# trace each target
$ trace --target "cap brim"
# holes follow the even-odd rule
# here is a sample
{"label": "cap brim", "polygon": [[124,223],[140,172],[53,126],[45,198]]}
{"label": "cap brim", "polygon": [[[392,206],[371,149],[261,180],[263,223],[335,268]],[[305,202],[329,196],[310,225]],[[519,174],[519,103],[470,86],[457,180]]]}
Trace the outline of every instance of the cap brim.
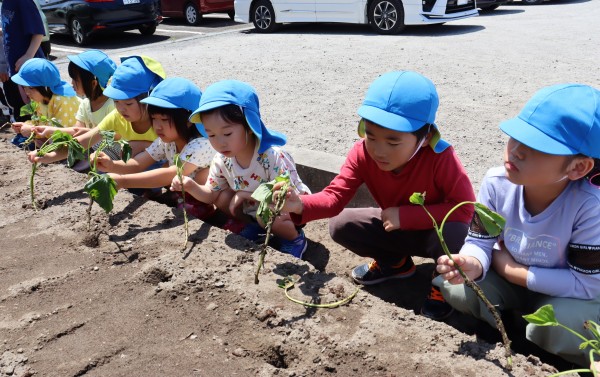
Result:
{"label": "cap brim", "polygon": [[517,117],[501,123],[500,128],[506,134],[524,145],[541,152],[554,155],[573,155],[578,154],[578,151],[565,145],[550,137],[535,127],[519,117]]}
{"label": "cap brim", "polygon": [[155,97],[148,97],[143,99],[139,102],[143,103],[163,108],[167,108],[172,109],[179,108],[179,107],[163,99]]}
{"label": "cap brim", "polygon": [[65,83],[61,86],[52,88],[53,93],[63,96],[67,97],[71,97],[76,96],[76,92],[75,91],[69,84]]}
{"label": "cap brim", "polygon": [[114,100],[125,100],[133,98],[142,93],[137,94],[129,93],[115,88],[111,86],[108,86],[105,90],[104,88],[103,95],[104,95]]}
{"label": "cap brim", "polygon": [[31,83],[22,78],[19,74],[15,74],[17,75],[11,76],[11,80],[17,84],[23,86],[38,86],[34,83]]}
{"label": "cap brim", "polygon": [[194,111],[190,117],[189,120],[194,123],[201,123],[201,117],[199,113],[202,112],[211,110],[220,107],[228,105],[230,105],[233,103],[226,101],[213,101],[206,103],[202,104],[199,108]]}
{"label": "cap brim", "polygon": [[394,114],[372,106],[364,105],[359,108],[358,113],[361,117],[380,126],[396,131],[405,132],[412,132],[421,128],[426,122],[421,121],[406,117]]}
{"label": "cap brim", "polygon": [[67,56],[68,60],[69,60],[79,67],[88,71],[90,71],[90,69],[89,65],[84,62],[78,55],[69,55]]}

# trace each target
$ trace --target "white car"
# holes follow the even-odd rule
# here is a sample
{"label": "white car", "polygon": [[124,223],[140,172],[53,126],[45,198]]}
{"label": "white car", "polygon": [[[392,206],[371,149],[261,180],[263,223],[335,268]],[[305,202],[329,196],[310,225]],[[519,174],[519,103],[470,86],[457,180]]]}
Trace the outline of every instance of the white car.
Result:
{"label": "white car", "polygon": [[418,25],[443,23],[454,20],[462,19],[478,15],[475,0],[326,0],[235,0],[235,21],[247,23],[252,22],[258,32],[273,32],[281,23],[302,22],[330,22],[341,23],[370,24],[374,30],[381,34],[395,34],[401,31],[405,25]]}

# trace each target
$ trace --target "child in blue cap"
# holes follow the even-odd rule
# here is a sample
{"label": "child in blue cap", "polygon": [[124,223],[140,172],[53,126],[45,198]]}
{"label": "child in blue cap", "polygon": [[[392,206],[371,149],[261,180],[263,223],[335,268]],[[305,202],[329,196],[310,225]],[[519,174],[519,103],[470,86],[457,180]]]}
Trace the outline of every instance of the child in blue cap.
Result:
{"label": "child in blue cap", "polygon": [[[510,310],[528,314],[547,304],[551,304],[560,323],[583,334],[585,320],[598,321],[600,308],[600,91],[589,86],[576,84],[548,86],[536,93],[517,117],[502,123],[500,127],[509,137],[504,154],[504,166],[490,169],[482,182],[477,200],[506,218],[506,227],[497,238],[486,233],[477,216],[473,219],[466,242],[454,260],[470,278],[477,279],[487,298],[502,311]],[[528,324],[526,330],[527,339],[549,352],[586,368],[590,363],[587,350],[579,349],[580,339],[562,328],[552,326],[544,327]],[[495,322],[487,309],[468,288],[461,284],[463,280],[447,257],[439,257],[437,270],[447,282],[442,285],[443,294],[450,304],[462,312],[470,314],[495,326]]]}
{"label": "child in blue cap", "polygon": [[[98,126],[75,138],[86,149],[101,141],[100,131],[115,131],[117,138],[123,138],[129,141],[133,151],[134,156],[143,151],[158,137],[152,127],[152,123],[145,104],[139,101],[147,97],[150,92],[166,75],[160,63],[148,57],[140,56],[123,58],[122,64],[116,69],[109,84],[103,92],[105,96],[113,99],[116,109],[105,116]],[[40,157],[33,153],[29,154],[29,161],[47,163],[67,159],[67,149],[63,148]],[[105,152],[114,159],[120,159],[120,151],[106,149]]]}
{"label": "child in blue cap", "polygon": [[[99,50],[89,50],[80,54],[66,56],[70,61],[68,67],[68,71],[74,89],[78,96],[82,98],[75,119],[75,124],[71,127],[61,129],[61,131],[69,133],[73,135],[78,135],[85,132],[89,129],[96,127],[107,115],[115,109],[114,101],[103,94],[103,91],[117,67],[114,61],[103,52]],[[57,128],[50,126],[41,126],[35,128],[36,133],[48,138]]]}
{"label": "child in blue cap", "polygon": [[[39,58],[34,58],[25,62],[18,73],[11,77],[11,80],[17,84],[22,86],[27,96],[33,101],[37,103],[36,113],[40,116],[45,116],[49,119],[53,118],[60,124],[64,126],[71,126],[75,121],[75,115],[79,106],[79,100],[73,88],[67,83],[61,80],[60,74],[56,66],[51,62],[45,59]],[[17,122],[12,124],[13,128],[18,134],[13,142],[17,145],[21,144],[25,139],[31,135],[33,125],[29,122]]]}
{"label": "child in blue cap", "polygon": [[[216,204],[223,211],[248,222],[240,234],[252,240],[257,240],[263,231],[264,224],[257,224],[256,212],[258,205],[250,196],[261,183],[268,182],[285,173],[289,173],[296,193],[303,194],[310,192],[298,176],[294,162],[290,155],[280,148],[287,142],[284,135],[267,129],[260,117],[258,97],[253,87],[240,81],[227,80],[218,82],[208,87],[203,95],[198,109],[192,114],[191,121],[196,123],[201,134],[208,138],[212,146],[217,152],[212,162],[206,184],[200,184],[185,177],[183,184],[186,192],[203,202]],[[301,258],[308,245],[303,231],[295,227],[287,214],[283,214],[275,220],[272,228],[274,233],[281,241],[280,251]],[[181,191],[180,179],[174,178],[171,187],[175,191]]]}
{"label": "child in blue cap", "polygon": [[[121,160],[115,161],[103,153],[97,154],[97,166],[101,171],[110,172],[119,189],[126,188],[156,188],[170,185],[177,172],[174,159],[175,154],[180,154],[180,158],[184,162],[183,174],[199,184],[204,184],[208,175],[209,167],[215,153],[208,140],[200,135],[196,127],[188,120],[194,110],[198,108],[201,96],[201,90],[189,80],[175,77],[166,79],[157,85],[149,96],[140,102],[147,104],[153,127],[158,137],[147,149],[126,162]],[[188,197],[186,201],[186,210],[197,218],[203,219],[214,213],[214,205],[203,203]],[[153,163],[168,160],[168,167],[146,171]]]}
{"label": "child in blue cap", "polygon": [[[435,117],[439,102],[437,91],[431,81],[418,73],[407,71],[385,73],[372,83],[358,112],[361,117],[358,127],[358,134],[362,139],[356,143],[349,153],[339,175],[322,191],[312,195],[300,196],[289,192],[284,209],[291,213],[292,220],[299,224],[323,218],[331,218],[329,224],[330,234],[335,241],[354,253],[373,260],[353,268],[352,277],[357,283],[365,285],[379,284],[390,279],[403,279],[411,276],[417,271],[411,256],[426,257],[436,259],[443,253],[431,220],[423,209],[410,203],[409,198],[415,192],[426,192],[426,206],[438,223],[458,203],[475,199],[472,185],[452,147],[442,139],[435,123]],[[463,244],[473,212],[472,206],[462,206],[451,215],[444,228],[444,236],[449,249],[457,252]],[[452,308],[443,299],[437,287],[432,285],[430,293],[421,310],[422,314],[434,319],[443,319],[451,314]],[[344,208],[364,182],[380,208]]]}

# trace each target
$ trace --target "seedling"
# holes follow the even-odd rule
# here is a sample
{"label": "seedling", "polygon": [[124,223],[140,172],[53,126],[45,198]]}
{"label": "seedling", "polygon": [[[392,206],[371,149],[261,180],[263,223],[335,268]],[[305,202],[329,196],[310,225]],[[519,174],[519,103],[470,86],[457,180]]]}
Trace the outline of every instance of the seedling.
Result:
{"label": "seedling", "polygon": [[[88,231],[90,230],[91,224],[91,210],[94,200],[107,214],[113,209],[113,201],[117,191],[117,184],[108,174],[97,172],[97,158],[94,158],[90,166],[90,170],[88,174],[89,179],[84,187],[84,191],[88,193],[90,197],[90,201],[87,212],[88,220]],[[131,156],[132,151],[128,142],[123,139],[115,140],[115,131],[100,131],[102,138],[95,152],[96,156],[105,149],[112,147],[117,144],[121,146],[122,156],[122,160],[126,163]],[[88,160],[90,160],[90,148],[88,148]]]}
{"label": "seedling", "polygon": [[594,364],[595,356],[600,356],[600,327],[597,323],[590,320],[584,322],[584,328],[590,331],[593,335],[593,339],[588,339],[576,331],[558,322],[555,316],[552,305],[544,305],[538,309],[535,313],[523,316],[523,318],[529,322],[538,326],[558,326],[563,328],[578,337],[583,341],[579,347],[581,350],[590,347],[589,356],[591,367],[591,369],[576,369],[557,373],[550,376],[553,377],[576,373],[592,373],[594,377],[598,377],[600,373],[596,368]]}
{"label": "seedling", "polygon": [[273,200],[273,186],[279,182],[284,182],[281,188],[281,193],[286,193],[291,184],[291,181],[288,173],[284,173],[273,180],[269,182],[261,184],[252,194],[252,198],[258,201],[259,205],[257,211],[257,215],[266,225],[266,237],[262,246],[256,271],[254,283],[258,285],[259,281],[258,275],[264,263],[264,259],[267,251],[268,243],[271,237],[271,231],[273,222],[280,213],[285,203],[285,195],[279,195],[273,209],[271,207]]}
{"label": "seedling", "polygon": [[330,303],[323,304],[319,304],[301,301],[294,298],[290,296],[288,291],[294,287],[296,280],[290,276],[287,276],[279,282],[278,287],[284,289],[286,297],[291,301],[298,304],[308,307],[317,308],[335,308],[343,305],[351,301],[356,295],[360,289],[358,286],[355,291],[349,296],[339,301]]}
{"label": "seedling", "polygon": [[[461,202],[454,206],[445,216],[439,226],[434,218],[424,205],[425,201],[425,193],[418,193],[414,192],[409,199],[412,204],[420,205],[426,212],[431,219],[435,230],[440,241],[444,253],[453,261],[454,261],[443,236],[443,228],[447,220],[452,213],[461,206],[470,204],[474,205],[475,211],[487,232],[492,236],[498,236],[501,232],[505,224],[505,219],[482,204],[470,201]],[[498,312],[493,304],[491,304],[477,283],[470,279],[456,263],[454,265],[467,286],[471,288],[484,303],[496,321],[497,327],[501,334],[505,350],[505,356],[507,359],[507,364],[506,369],[512,370],[512,360],[510,344],[504,325]]]}
{"label": "seedling", "polygon": [[186,205],[185,198],[185,191],[183,185],[183,167],[185,162],[180,158],[180,154],[174,154],[174,161],[177,171],[177,176],[180,181],[182,188],[181,193],[182,191],[183,208],[184,220],[185,238],[184,243],[182,247],[182,252],[186,248],[189,237],[189,230],[187,213],[185,205]]}
{"label": "seedling", "polygon": [[20,116],[30,116],[32,122],[34,126],[45,125],[51,125],[57,127],[64,127],[54,118],[48,118],[47,116],[38,114],[37,109],[39,108],[39,104],[34,101],[30,101],[29,103],[21,107],[20,112]]}
{"label": "seedling", "polygon": [[[51,136],[36,152],[36,156],[41,157],[60,148],[68,148],[68,155],[67,162],[69,167],[73,166],[77,160],[85,158],[84,149],[70,134],[57,130]],[[36,161],[32,165],[32,170],[30,178],[30,190],[32,206],[37,212],[37,207],[35,199],[34,180],[38,165]]]}

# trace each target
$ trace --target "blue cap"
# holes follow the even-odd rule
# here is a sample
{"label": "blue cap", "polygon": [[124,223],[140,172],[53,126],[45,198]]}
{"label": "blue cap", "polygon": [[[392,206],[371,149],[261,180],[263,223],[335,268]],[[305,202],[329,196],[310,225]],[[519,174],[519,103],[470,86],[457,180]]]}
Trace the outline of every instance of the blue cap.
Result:
{"label": "blue cap", "polygon": [[364,119],[385,128],[400,132],[413,132],[430,123],[434,128],[434,134],[429,144],[435,152],[439,153],[446,149],[450,144],[442,139],[435,122],[436,113],[439,103],[439,98],[434,84],[427,78],[415,72],[407,71],[397,71],[384,74],[378,78],[370,85],[362,105],[357,112],[363,118],[359,124],[358,133],[363,138],[365,131]]}
{"label": "blue cap", "polygon": [[109,78],[113,75],[117,67],[116,63],[107,55],[103,52],[99,50],[89,50],[77,55],[68,55],[67,58],[72,62],[79,67],[92,73],[97,79],[101,87],[102,88],[106,88]]}
{"label": "blue cap", "polygon": [[33,58],[26,61],[21,67],[18,73],[12,76],[11,80],[20,85],[32,87],[48,87],[54,94],[69,97],[77,95],[71,85],[61,79],[59,71],[53,63],[45,59],[39,58]]}
{"label": "blue cap", "polygon": [[260,117],[258,97],[254,88],[246,83],[234,80],[225,80],[213,84],[207,87],[201,98],[199,108],[192,113],[190,120],[196,124],[199,131],[203,136],[207,137],[204,127],[201,123],[201,117],[199,113],[207,111],[230,104],[240,106],[243,110],[244,115],[249,126],[258,139],[259,143],[258,153],[262,153],[272,146],[284,146],[287,140],[286,136],[278,132],[267,129]]}
{"label": "blue cap", "polygon": [[[142,94],[150,92],[163,78],[159,75],[147,67],[142,57],[130,57],[123,61],[121,65],[116,69],[109,84],[103,92],[104,95],[115,100],[124,100],[134,98]],[[160,65],[157,61],[154,63]]]}
{"label": "blue cap", "polygon": [[141,102],[163,108],[180,108],[192,111],[196,110],[198,108],[202,94],[199,88],[193,83],[187,79],[176,77],[165,79],[156,86],[151,93],[150,96],[140,101]]}
{"label": "blue cap", "polygon": [[559,155],[570,155],[581,154],[594,158],[600,158],[600,91],[590,86],[578,84],[562,84],[544,88],[537,92],[526,104],[518,116],[502,123],[500,127],[502,131],[521,143],[531,148],[548,154]]}

